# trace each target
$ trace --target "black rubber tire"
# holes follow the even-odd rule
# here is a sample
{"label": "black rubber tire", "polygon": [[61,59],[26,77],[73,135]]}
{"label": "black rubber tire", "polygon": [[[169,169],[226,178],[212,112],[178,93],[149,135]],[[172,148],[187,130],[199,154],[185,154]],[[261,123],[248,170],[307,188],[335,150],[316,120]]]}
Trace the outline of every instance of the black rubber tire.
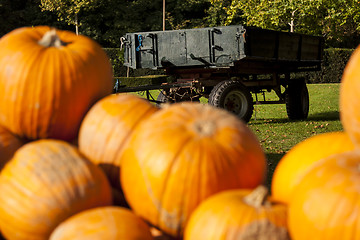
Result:
{"label": "black rubber tire", "polygon": [[231,80],[226,80],[217,84],[212,90],[209,96],[208,103],[216,107],[222,108],[236,115],[241,119],[246,122],[250,121],[252,116],[254,107],[253,104],[253,99],[251,94],[249,90],[241,83],[237,81]]}
{"label": "black rubber tire", "polygon": [[309,109],[309,95],[307,87],[305,81],[301,79],[297,80],[291,80],[288,85],[285,96],[286,107],[288,118],[291,120],[302,120],[307,118],[308,117]]}

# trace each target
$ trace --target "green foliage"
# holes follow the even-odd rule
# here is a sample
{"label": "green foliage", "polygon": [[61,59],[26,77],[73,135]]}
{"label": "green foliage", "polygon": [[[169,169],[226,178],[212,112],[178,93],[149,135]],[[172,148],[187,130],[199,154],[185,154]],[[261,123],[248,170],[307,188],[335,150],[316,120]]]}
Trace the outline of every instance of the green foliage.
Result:
{"label": "green foliage", "polygon": [[[124,67],[122,67],[123,65],[124,60],[123,55],[123,51],[122,51],[118,48],[104,48],[104,50],[107,54],[110,59],[113,69],[114,75],[118,77]],[[123,74],[122,72],[123,76],[125,76],[124,72]]]}
{"label": "green foliage", "polygon": [[[232,2],[231,0],[217,1],[219,0],[210,0],[211,5],[207,11],[206,10],[207,15],[204,20],[206,21],[209,26],[213,26],[226,25],[227,21],[229,5],[230,6]],[[242,22],[237,19],[236,18],[234,14],[232,17],[233,20],[232,23],[235,24]]]}
{"label": "green foliage", "polygon": [[[358,1],[350,0],[324,0],[320,1],[306,0],[245,0],[166,0],[166,30],[236,24],[249,25],[278,30],[290,31],[289,23],[293,20],[295,32],[312,34],[325,36],[327,47],[355,48],[359,43],[360,35],[360,5]],[[1,0],[0,7],[0,36],[18,27],[24,26],[49,25],[63,29],[75,30],[72,25],[71,29],[68,24],[74,25],[76,15],[80,24],[79,33],[91,37],[105,47],[119,47],[119,38],[128,32],[149,31],[162,30],[162,21],[163,17],[161,0],[124,0],[120,1],[108,0],[78,0],[74,1],[64,0]]]}
{"label": "green foliage", "polygon": [[[84,20],[80,32],[93,38],[104,46],[110,46],[114,47],[120,45],[119,38],[128,32],[151,31],[159,31],[163,29],[162,22],[163,16],[162,1],[144,0],[129,0],[121,1],[103,0],[100,6],[81,17]],[[206,16],[205,11],[210,4],[205,0],[166,0],[166,30],[174,29],[199,27],[204,25],[203,18]]]}
{"label": "green foliage", "polygon": [[[243,19],[242,23],[249,26],[255,26],[268,29],[281,30],[289,31],[292,24],[295,32],[318,35],[324,35],[328,44],[334,47],[341,46],[354,47],[354,40],[359,37],[360,23],[360,6],[358,1],[346,0],[325,0],[321,1],[305,0],[273,0],[269,1],[259,0],[233,0],[230,6],[222,6],[226,11],[226,25],[239,23],[233,20],[240,14]],[[222,1],[218,0],[210,0],[213,6],[223,5]]]}
{"label": "green foliage", "polygon": [[209,2],[204,0],[166,0],[166,7],[167,11],[166,16],[167,28],[172,30],[177,29],[191,28],[200,27],[205,27],[208,25],[202,20],[207,16],[206,11],[210,6]]}
{"label": "green foliage", "polygon": [[26,26],[49,25],[53,26],[58,28],[67,29],[67,24],[62,22],[57,22],[57,18],[55,14],[49,12],[45,14],[39,9],[40,0],[0,0],[0,37],[13,30],[17,28]]}
{"label": "green foliage", "polygon": [[305,78],[308,83],[339,83],[342,77],[343,71],[354,49],[347,49],[329,48],[324,51],[322,66],[320,71],[303,73],[296,74]]}
{"label": "green foliage", "polygon": [[73,1],[65,0],[41,0],[40,2],[40,6],[43,11],[48,11],[55,12],[57,15],[60,21],[64,21],[68,23],[69,24],[73,24],[73,25],[77,24],[75,18],[81,11],[95,9],[99,3],[101,1],[97,0],[71,0]]}
{"label": "green foliage", "polygon": [[[110,46],[114,47],[119,45],[119,38],[128,32],[149,31],[162,30],[162,20],[163,16],[162,7],[162,1],[144,0],[125,0],[121,1],[103,0],[79,0],[75,1],[61,0],[54,1],[50,0],[41,0],[41,8],[45,11],[52,11],[56,13],[60,21],[64,21],[70,24],[75,24],[75,15],[79,20],[79,32],[92,38],[104,46]],[[190,28],[203,26],[203,19],[206,15],[204,9],[208,9],[209,3],[205,0],[166,0],[166,29]]]}

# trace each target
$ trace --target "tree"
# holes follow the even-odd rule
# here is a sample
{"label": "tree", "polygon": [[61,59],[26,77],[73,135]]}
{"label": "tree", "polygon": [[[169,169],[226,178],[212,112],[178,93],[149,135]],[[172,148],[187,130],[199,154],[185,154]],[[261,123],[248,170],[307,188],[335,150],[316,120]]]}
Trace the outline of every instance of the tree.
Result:
{"label": "tree", "polygon": [[[221,1],[217,0],[210,0],[210,7],[206,10],[206,14],[207,14],[204,19],[206,23],[210,26],[214,27],[215,26],[226,25],[226,21],[228,17],[228,10],[232,3],[232,0],[225,0]],[[236,17],[240,15],[233,15],[232,18],[232,24],[235,24],[242,23],[241,16],[238,18]]]}
{"label": "tree", "polygon": [[352,48],[356,47],[359,43],[360,33],[360,2],[357,0],[327,0],[326,3],[326,14],[323,21],[321,25],[322,27],[323,33],[328,41],[334,46],[340,45],[342,47],[348,47]]}
{"label": "tree", "polygon": [[168,25],[168,29],[179,29],[201,27],[205,27],[209,25],[203,20],[207,15],[207,9],[211,6],[208,0],[166,0],[167,4],[167,10],[166,20]]}
{"label": "tree", "polygon": [[77,35],[78,33],[78,27],[80,26],[78,18],[79,13],[82,11],[95,9],[101,1],[102,0],[41,0],[41,4],[40,6],[43,11],[49,11],[56,12],[57,16],[58,16],[59,20],[67,22],[68,24],[75,25],[76,33]]}
{"label": "tree", "polygon": [[130,32],[162,30],[162,0],[124,0],[120,1],[112,0],[102,0],[100,4],[96,8],[78,13],[82,20],[81,32],[99,42],[103,47],[116,47],[120,46],[120,39],[125,33]]}
{"label": "tree", "polygon": [[40,4],[40,0],[0,0],[0,22],[2,23],[0,26],[0,37],[14,29],[21,27],[28,26],[47,25],[51,25],[55,27],[67,29],[69,27],[66,25],[56,21],[56,16],[51,11],[45,14],[41,10],[39,6]]}
{"label": "tree", "polygon": [[[163,0],[124,0],[120,1],[112,0],[102,0],[102,4],[99,4],[96,8],[79,13],[79,16],[82,20],[81,33],[91,37],[99,42],[103,46],[120,46],[120,39],[125,33],[132,32],[159,31],[163,30],[163,15],[162,11],[163,7]],[[193,28],[207,25],[203,19],[206,15],[206,10],[210,5],[209,0],[166,0],[166,30],[180,29],[185,28]]]}
{"label": "tree", "polygon": [[[323,1],[305,0],[273,0],[269,1],[259,0],[251,0],[247,1],[243,0],[233,0],[231,4],[227,9],[227,16],[226,23],[227,25],[232,23],[234,18],[239,14],[243,15],[244,24],[254,26],[271,29],[282,30],[290,30],[296,28],[301,32],[307,31],[312,33],[318,31],[316,23],[323,18],[323,12],[319,10],[323,7],[321,3]],[[304,27],[309,20],[310,19],[313,24],[312,28]]]}
{"label": "tree", "polygon": [[[309,34],[324,35],[327,42],[333,45],[343,45],[349,38],[359,37],[360,27],[360,8],[358,0],[269,0],[233,0],[229,6],[225,6],[226,14],[226,18],[225,25],[237,23],[233,21],[237,16],[242,16],[242,24],[277,30],[292,31]],[[220,0],[210,0],[213,6],[219,5]],[[355,41],[349,41],[353,43],[346,43],[347,47],[354,47]]]}

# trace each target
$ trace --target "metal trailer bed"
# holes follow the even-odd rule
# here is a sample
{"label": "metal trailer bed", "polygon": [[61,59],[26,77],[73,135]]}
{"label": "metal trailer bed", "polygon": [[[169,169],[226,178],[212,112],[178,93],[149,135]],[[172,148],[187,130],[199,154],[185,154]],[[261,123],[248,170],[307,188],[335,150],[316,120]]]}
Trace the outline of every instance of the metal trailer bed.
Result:
{"label": "metal trailer bed", "polygon": [[[239,25],[214,27],[178,30],[128,33],[121,39],[121,46],[124,50],[124,66],[136,69],[142,68],[155,69],[163,69],[166,75],[171,76],[172,81],[161,84],[136,87],[126,87],[118,89],[117,92],[146,91],[157,89],[161,90],[156,102],[199,101],[200,96],[208,98],[209,104],[226,109],[235,114],[245,121],[249,121],[253,113],[253,104],[286,104],[287,114],[290,119],[306,119],[309,111],[309,95],[304,79],[293,78],[294,73],[320,70],[323,52],[323,37],[269,30]],[[264,94],[268,91],[274,91],[279,99],[275,101],[258,100],[256,94],[260,93]]]}

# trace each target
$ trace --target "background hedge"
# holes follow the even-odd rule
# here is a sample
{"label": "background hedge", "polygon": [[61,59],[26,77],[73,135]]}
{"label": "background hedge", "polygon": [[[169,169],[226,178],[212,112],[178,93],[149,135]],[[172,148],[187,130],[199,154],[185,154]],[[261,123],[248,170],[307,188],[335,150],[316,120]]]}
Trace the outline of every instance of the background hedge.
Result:
{"label": "background hedge", "polygon": [[341,79],[344,69],[354,49],[345,49],[331,48],[329,49],[325,49],[324,52],[322,66],[320,71],[306,73],[302,73],[305,77],[306,81],[309,83],[340,83]]}
{"label": "background hedge", "polygon": [[[298,74],[305,78],[308,83],[339,83],[344,69],[354,49],[347,49],[331,48],[324,50],[323,61],[321,71],[303,73]],[[160,75],[164,73],[163,70],[138,69],[136,70],[129,68],[123,66],[123,52],[118,48],[104,48],[110,58],[113,66],[114,72],[114,77],[127,77],[125,76],[133,77],[149,75]]]}

